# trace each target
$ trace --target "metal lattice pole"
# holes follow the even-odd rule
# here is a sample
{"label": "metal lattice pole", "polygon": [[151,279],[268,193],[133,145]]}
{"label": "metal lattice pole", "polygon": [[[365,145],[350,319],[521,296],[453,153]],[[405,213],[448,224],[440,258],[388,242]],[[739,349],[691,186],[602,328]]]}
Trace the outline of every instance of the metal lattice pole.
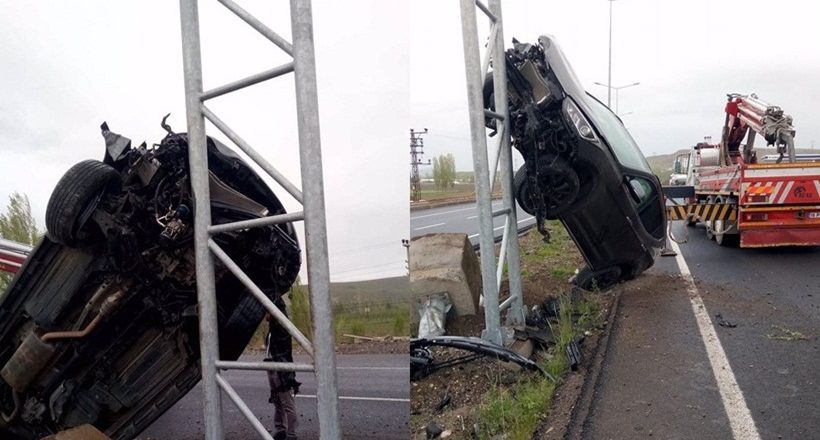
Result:
{"label": "metal lattice pole", "polygon": [[[314,49],[310,0],[290,0],[293,44],[289,43],[231,0],[218,0],[221,4],[293,58],[291,62],[207,91],[203,91],[197,0],[180,0],[180,6],[189,148],[189,164],[195,208],[195,246],[205,427],[207,440],[223,440],[221,390],[248,420],[262,439],[273,438],[221,374],[220,370],[314,371],[316,375],[320,434],[322,439],[340,440],[335,353],[329,291],[329,270]],[[313,345],[210,236],[224,232],[289,222],[304,220],[310,299],[315,341]],[[301,191],[210,110],[204,105],[205,101],[292,72],[295,76],[302,186]],[[205,126],[205,118],[210,121],[264,170],[284,189],[303,205],[303,211],[213,226],[211,222]],[[215,286],[213,261],[215,256],[314,359],[313,364],[223,361],[219,359]]]}
{"label": "metal lattice pole", "polygon": [[[507,112],[507,90],[500,0],[491,1],[489,7],[477,0],[461,0],[461,12],[463,44],[467,85],[470,126],[479,226],[479,243],[481,250],[481,267],[485,316],[485,328],[481,338],[500,345],[505,342],[501,330],[501,312],[508,307],[507,324],[522,324],[524,319],[521,287],[516,208],[513,194],[512,171],[512,154],[509,139],[509,124],[505,117]],[[483,80],[493,55],[497,56],[493,71],[495,102],[495,113],[485,109],[483,99]],[[498,144],[494,163],[491,168],[488,157],[486,131],[484,123],[485,117],[494,118],[500,127],[497,134]],[[485,56],[480,58],[476,13],[476,6],[490,19],[490,35]],[[493,218],[504,216],[505,223],[499,260],[495,260]],[[503,208],[494,212],[492,208],[492,189],[500,162]],[[499,293],[505,259],[507,263],[510,295],[503,303],[499,304]]]}
{"label": "metal lattice pole", "polygon": [[[499,132],[499,162],[503,204],[504,210],[508,209],[502,242],[502,252],[506,251],[506,259],[510,297],[499,305],[502,311],[509,307],[506,321],[507,325],[523,325],[525,320],[520,271],[520,255],[518,238],[518,223],[513,181],[514,175],[510,137],[510,123],[506,117],[503,121],[503,127]],[[489,7],[491,12],[496,18],[495,46],[494,51],[496,58],[503,61],[496,63],[493,70],[495,107],[498,114],[507,115],[508,111],[506,66],[503,60],[504,48],[503,25],[501,6],[501,0],[489,0]],[[499,257],[497,277],[499,288],[505,257]]]}

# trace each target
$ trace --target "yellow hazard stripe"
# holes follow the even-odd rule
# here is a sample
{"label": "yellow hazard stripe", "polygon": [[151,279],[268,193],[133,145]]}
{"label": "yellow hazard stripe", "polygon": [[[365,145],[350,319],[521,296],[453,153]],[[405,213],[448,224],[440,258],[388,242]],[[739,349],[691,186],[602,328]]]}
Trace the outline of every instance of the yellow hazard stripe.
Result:
{"label": "yellow hazard stripe", "polygon": [[732,221],[736,220],[737,216],[737,210],[735,205],[731,204],[692,204],[688,205],[679,205],[667,206],[667,220],[672,221],[689,219],[691,217],[699,221],[713,221],[717,220]]}

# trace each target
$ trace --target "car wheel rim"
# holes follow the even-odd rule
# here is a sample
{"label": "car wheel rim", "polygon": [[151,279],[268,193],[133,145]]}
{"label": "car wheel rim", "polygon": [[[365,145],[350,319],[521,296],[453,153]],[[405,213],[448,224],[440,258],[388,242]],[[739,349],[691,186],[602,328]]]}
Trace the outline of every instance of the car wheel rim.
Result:
{"label": "car wheel rim", "polygon": [[573,190],[572,186],[569,184],[565,176],[561,173],[550,173],[544,177],[545,188],[548,188],[543,197],[548,209],[554,209],[563,206],[568,200],[572,196]]}

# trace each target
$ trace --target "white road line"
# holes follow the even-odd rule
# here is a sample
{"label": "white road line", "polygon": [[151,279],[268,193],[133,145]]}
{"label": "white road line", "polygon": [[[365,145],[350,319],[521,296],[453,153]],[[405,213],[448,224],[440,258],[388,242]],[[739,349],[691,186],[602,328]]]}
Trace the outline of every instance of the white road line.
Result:
{"label": "white road line", "polygon": [[416,231],[430,228],[434,227],[441,226],[445,225],[447,223],[439,223],[431,225],[430,225],[417,228],[413,229]]}
{"label": "white road line", "polygon": [[[411,220],[412,220],[434,216],[442,215],[471,210],[477,209],[477,205],[472,205],[471,207],[453,210],[435,213],[416,216],[411,216]],[[496,205],[504,201],[495,201],[491,204]]]}
{"label": "white road line", "polygon": [[679,269],[686,282],[691,304],[706,350],[710,364],[718,386],[723,405],[730,423],[734,439],[760,440],[760,436],[756,428],[755,424],[721,344],[714,327],[678,244],[670,239],[672,249],[677,253],[676,260]]}
{"label": "white road line", "polygon": [[472,215],[474,216],[470,216],[465,219],[469,220],[474,219],[478,217],[477,215]]}
{"label": "white road line", "polygon": [[[341,396],[339,396],[339,400],[369,401],[394,402],[409,403],[411,399],[393,398],[367,397]],[[310,398],[314,399],[318,397],[316,395],[302,394],[298,394],[294,397],[301,398]]]}
{"label": "white road line", "polygon": [[472,207],[460,209],[442,212],[422,215],[418,216],[411,216],[411,220],[412,220],[434,216],[449,214],[459,212],[465,211],[472,210],[477,208],[477,206],[470,206]]}
{"label": "white road line", "polygon": [[[480,235],[481,234],[477,233],[469,236],[467,237],[470,238],[476,237]],[[498,227],[497,227],[492,230],[495,231],[503,228],[504,227],[503,225]]]}

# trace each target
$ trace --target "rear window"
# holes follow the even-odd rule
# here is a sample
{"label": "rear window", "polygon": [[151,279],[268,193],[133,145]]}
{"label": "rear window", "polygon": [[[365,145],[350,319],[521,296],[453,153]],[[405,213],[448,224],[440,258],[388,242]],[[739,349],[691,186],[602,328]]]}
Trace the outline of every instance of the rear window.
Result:
{"label": "rear window", "polygon": [[585,102],[587,103],[592,113],[589,117],[592,119],[593,124],[602,134],[611,148],[619,163],[628,168],[648,172],[652,172],[640,149],[622,123],[612,111],[591,95],[587,94]]}

